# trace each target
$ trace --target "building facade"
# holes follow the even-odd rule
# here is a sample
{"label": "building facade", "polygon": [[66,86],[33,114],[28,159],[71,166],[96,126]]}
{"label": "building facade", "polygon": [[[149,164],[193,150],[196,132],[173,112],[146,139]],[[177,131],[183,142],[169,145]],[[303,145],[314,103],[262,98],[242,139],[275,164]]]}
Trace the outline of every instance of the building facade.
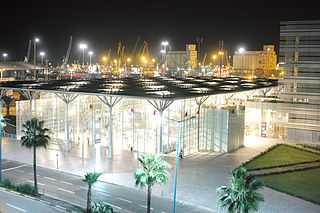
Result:
{"label": "building facade", "polygon": [[263,45],[263,51],[246,51],[242,52],[236,51],[233,57],[233,64],[234,74],[238,76],[245,77],[262,77],[267,78],[274,77],[278,77],[277,66],[277,56],[274,49],[274,45]]}
{"label": "building facade", "polygon": [[196,45],[194,44],[187,44],[186,46],[186,50],[184,51],[168,51],[165,58],[166,60],[166,66],[168,70],[170,73],[175,74],[179,74],[183,75],[185,71],[186,72],[190,72],[192,68],[193,69],[197,67],[197,54]]}
{"label": "building facade", "polygon": [[320,143],[320,20],[314,21],[284,21],[280,23],[280,55],[279,60],[285,69],[285,75],[283,79],[279,81],[279,85],[283,86],[283,91],[280,96],[282,103],[278,104],[278,109],[288,116],[288,120],[282,124],[287,130],[287,141],[300,142],[309,142]]}

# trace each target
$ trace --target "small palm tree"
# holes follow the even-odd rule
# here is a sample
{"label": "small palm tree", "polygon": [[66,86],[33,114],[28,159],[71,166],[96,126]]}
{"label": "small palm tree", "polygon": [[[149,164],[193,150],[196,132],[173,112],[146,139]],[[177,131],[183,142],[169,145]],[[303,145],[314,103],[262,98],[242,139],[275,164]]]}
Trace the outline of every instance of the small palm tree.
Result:
{"label": "small palm tree", "polygon": [[8,95],[6,95],[2,97],[2,99],[5,104],[7,109],[7,113],[6,116],[9,116],[10,104],[12,102],[15,100],[12,95],[6,96]]}
{"label": "small palm tree", "polygon": [[234,178],[231,180],[231,187],[223,186],[217,189],[217,193],[221,195],[218,201],[222,209],[227,208],[228,213],[244,213],[255,212],[258,210],[258,206],[259,202],[264,201],[263,196],[256,191],[263,188],[263,184],[256,176],[248,174],[244,166],[230,172]]}
{"label": "small palm tree", "polygon": [[161,159],[162,158],[162,154],[156,154],[153,156],[154,155],[146,153],[148,154],[140,154],[139,161],[140,163],[143,167],[143,169],[137,169],[134,174],[134,175],[136,179],[136,186],[138,186],[142,187],[147,186],[148,191],[147,196],[147,213],[150,213],[151,201],[151,194],[152,186],[156,183],[160,183],[158,184],[163,185],[167,183],[169,178],[169,172],[166,170],[171,167],[171,165]]}
{"label": "small palm tree", "polygon": [[86,211],[87,213],[91,213],[92,212],[91,209],[91,202],[92,194],[91,196],[92,192],[91,194],[92,189],[92,185],[97,182],[98,179],[101,174],[102,173],[89,172],[87,174],[86,172],[85,178],[82,180],[88,184],[87,202],[87,207]]}
{"label": "small palm tree", "polygon": [[22,125],[26,129],[21,132],[25,134],[22,136],[20,141],[22,146],[30,149],[33,148],[33,163],[34,181],[35,193],[38,194],[36,164],[36,149],[41,147],[45,148],[48,146],[50,137],[46,134],[50,130],[46,128],[44,128],[44,121],[38,121],[37,118],[32,118],[31,120],[27,120],[25,124]]}

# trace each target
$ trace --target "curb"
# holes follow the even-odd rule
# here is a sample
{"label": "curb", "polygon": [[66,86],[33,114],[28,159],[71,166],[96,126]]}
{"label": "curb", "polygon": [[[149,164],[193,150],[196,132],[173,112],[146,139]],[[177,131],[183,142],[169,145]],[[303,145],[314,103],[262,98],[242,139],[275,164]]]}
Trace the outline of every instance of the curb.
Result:
{"label": "curb", "polygon": [[38,202],[57,208],[63,210],[67,212],[73,213],[77,213],[71,210],[66,208],[59,205],[54,204],[46,201],[40,200],[42,199],[37,198],[27,195],[11,190],[6,188],[0,187],[0,190],[12,193],[16,195],[18,195],[22,197],[24,197]]}

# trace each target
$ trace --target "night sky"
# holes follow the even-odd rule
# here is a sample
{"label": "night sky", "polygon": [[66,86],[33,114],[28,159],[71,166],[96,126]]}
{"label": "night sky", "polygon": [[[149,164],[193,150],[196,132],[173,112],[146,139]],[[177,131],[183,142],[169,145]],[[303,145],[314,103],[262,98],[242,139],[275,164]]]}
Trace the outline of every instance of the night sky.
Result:
{"label": "night sky", "polygon": [[242,46],[249,50],[261,50],[263,44],[275,44],[278,52],[279,38],[279,20],[299,20],[320,19],[320,4],[315,1],[280,1],[195,1],[176,2],[172,1],[151,1],[147,2],[134,0],[130,1],[48,1],[44,0],[40,2],[0,0],[0,24],[1,28],[0,39],[0,49],[1,55],[5,50],[8,54],[8,60],[14,61],[23,59],[27,51],[28,40],[38,36],[41,40],[38,46],[38,51],[42,50],[46,52],[48,58],[55,63],[61,63],[63,57],[66,53],[70,35],[74,36],[74,41],[70,61],[79,58],[80,54],[78,46],[80,42],[88,43],[88,50],[94,50],[95,59],[100,58],[110,47],[114,55],[119,41],[126,45],[126,53],[130,56],[138,35],[148,42],[150,55],[159,56],[161,40],[168,40],[173,50],[185,50],[185,43],[195,43],[197,35],[203,37],[203,42],[201,48],[203,56],[205,51],[211,56],[218,48],[218,40],[224,40],[225,47],[230,53]]}

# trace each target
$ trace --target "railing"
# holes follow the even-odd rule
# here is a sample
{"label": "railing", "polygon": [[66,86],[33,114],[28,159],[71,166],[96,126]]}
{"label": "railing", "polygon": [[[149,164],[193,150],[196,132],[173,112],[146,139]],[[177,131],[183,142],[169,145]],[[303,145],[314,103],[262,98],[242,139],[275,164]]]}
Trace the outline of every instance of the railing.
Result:
{"label": "railing", "polygon": [[2,131],[2,137],[7,138],[13,139],[17,139],[17,135],[15,134],[7,133],[3,133]]}

